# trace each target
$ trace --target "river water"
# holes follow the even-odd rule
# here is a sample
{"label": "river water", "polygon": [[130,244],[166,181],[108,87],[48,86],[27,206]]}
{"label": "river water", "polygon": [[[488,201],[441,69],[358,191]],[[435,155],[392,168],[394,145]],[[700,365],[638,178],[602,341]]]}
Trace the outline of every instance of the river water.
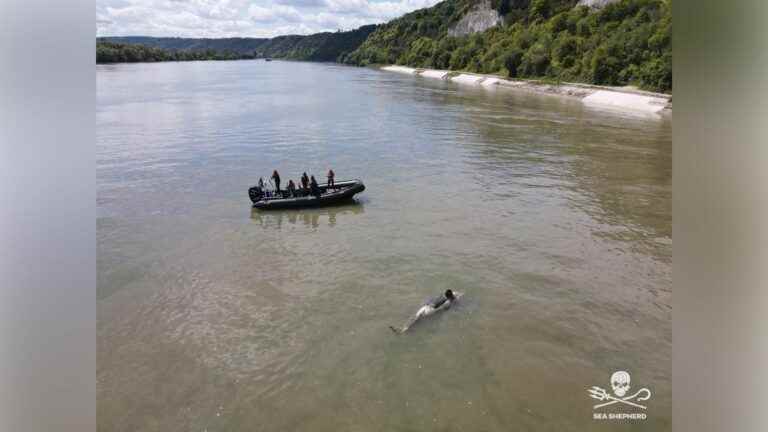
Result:
{"label": "river water", "polygon": [[[97,66],[98,296],[98,423],[100,431],[532,431],[671,430],[671,122],[669,117],[648,117],[584,107],[579,101],[505,90],[487,90],[371,69],[296,62],[231,61]],[[305,171],[323,177],[330,166],[340,179],[362,178],[368,188],[355,203],[333,208],[263,213],[252,211],[246,189],[277,167],[285,183]],[[611,393],[610,374],[619,369],[631,373],[631,393],[646,387],[652,392],[646,411],[620,404],[596,411],[586,389],[596,385]],[[448,288],[467,293],[457,306],[416,325],[405,335],[394,335],[387,326],[402,324],[424,301]],[[593,412],[643,412],[646,420],[593,420]]]}

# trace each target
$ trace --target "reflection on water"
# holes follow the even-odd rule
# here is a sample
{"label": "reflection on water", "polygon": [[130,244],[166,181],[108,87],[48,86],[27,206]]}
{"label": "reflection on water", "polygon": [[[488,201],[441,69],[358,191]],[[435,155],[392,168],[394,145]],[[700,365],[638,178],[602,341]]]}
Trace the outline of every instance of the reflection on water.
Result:
{"label": "reflection on water", "polygon": [[[587,387],[603,386],[614,370],[629,370],[634,382],[653,391],[646,419],[632,430],[670,431],[671,279],[671,120],[666,116],[646,118],[585,107],[573,100],[508,91],[488,91],[368,69],[295,62],[240,62],[139,64],[98,67],[98,429],[111,431],[264,430],[551,430],[555,431],[614,430],[615,424],[594,422]],[[271,212],[251,211],[246,188],[278,168],[285,179],[325,173],[331,167],[340,178],[363,178],[367,188],[356,203],[337,207]],[[400,323],[424,301],[448,288],[466,292],[460,306],[425,322],[405,337],[394,337],[388,326]]]}
{"label": "reflection on water", "polygon": [[251,217],[254,222],[258,223],[261,227],[280,230],[284,221],[292,225],[299,223],[316,228],[325,223],[329,227],[335,227],[337,223],[337,218],[342,224],[346,217],[364,213],[364,204],[353,200],[353,202],[336,206],[319,208],[312,208],[297,210],[272,210],[266,211],[255,208],[251,208]]}
{"label": "reflection on water", "polygon": [[510,114],[501,116],[493,112],[496,106],[476,109],[465,118],[485,139],[466,144],[475,155],[479,171],[489,174],[489,190],[507,198],[515,186],[520,185],[546,195],[548,190],[569,191],[568,203],[601,224],[592,233],[627,242],[629,248],[650,248],[649,255],[670,262],[669,248],[671,236],[671,155],[670,126],[655,115],[657,121],[647,122],[647,116],[605,117],[598,123],[583,111],[578,102],[556,99],[539,114],[534,116],[510,106]]}

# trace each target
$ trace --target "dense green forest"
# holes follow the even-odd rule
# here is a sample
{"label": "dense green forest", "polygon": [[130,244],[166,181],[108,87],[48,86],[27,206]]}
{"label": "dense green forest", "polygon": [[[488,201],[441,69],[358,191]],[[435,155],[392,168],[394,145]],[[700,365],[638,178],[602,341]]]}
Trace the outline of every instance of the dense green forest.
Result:
{"label": "dense green forest", "polygon": [[307,36],[281,36],[270,39],[255,50],[258,57],[270,57],[314,61],[337,61],[348,53],[353,51],[362,44],[377,27],[376,25],[367,25],[351,31],[330,33],[320,33]]}
{"label": "dense green forest", "polygon": [[123,37],[106,37],[98,38],[96,42],[108,42],[133,45],[141,45],[173,51],[204,51],[208,50],[219,51],[227,51],[236,53],[253,55],[254,51],[261,45],[269,40],[265,38],[220,38],[216,39],[204,38],[155,37],[141,36],[125,36]]}
{"label": "dense green forest", "polygon": [[341,32],[327,32],[304,36],[294,35],[277,37],[270,39],[248,38],[200,39],[190,38],[163,38],[134,36],[128,37],[106,37],[97,39],[97,63],[160,61],[214,60],[269,57],[313,61],[338,61],[340,57],[356,49],[376,29],[376,25],[367,25],[351,31]]}
{"label": "dense green forest", "polygon": [[171,61],[216,60],[229,60],[255,58],[252,54],[241,54],[231,51],[217,51],[212,49],[193,51],[178,51],[143,45],[119,43],[98,40],[96,50],[96,63],[147,62]]}
{"label": "dense green forest", "polygon": [[477,0],[446,0],[436,5],[407,14],[386,24],[365,26],[353,31],[297,36],[282,36],[270,39],[239,38],[213,39],[130,37],[98,38],[97,63],[145,61],[219,59],[270,57],[316,61],[336,61],[352,65],[393,64],[494,74],[518,78],[529,78],[611,85],[635,85],[644,89],[669,92],[672,87],[671,16],[671,0],[621,0],[598,9],[576,6],[578,0],[491,0],[490,4],[503,19],[503,24],[478,33],[460,37],[449,36],[449,30],[477,4]]}
{"label": "dense green forest", "polygon": [[357,65],[380,64],[399,64],[417,67],[458,70],[525,78],[544,78],[607,85],[635,85],[648,90],[670,91],[672,87],[671,50],[671,4],[669,0],[622,0],[597,10],[582,6],[575,7],[576,0],[493,0],[492,5],[504,19],[504,25],[463,37],[450,37],[446,31],[469,10],[473,2],[469,0],[447,0],[432,8],[416,11],[381,26],[358,49],[342,58],[343,62]]}

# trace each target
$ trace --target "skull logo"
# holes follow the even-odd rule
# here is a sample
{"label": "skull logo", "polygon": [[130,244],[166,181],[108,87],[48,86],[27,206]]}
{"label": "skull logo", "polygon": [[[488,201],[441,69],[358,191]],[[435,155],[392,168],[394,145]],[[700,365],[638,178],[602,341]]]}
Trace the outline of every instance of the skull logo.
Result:
{"label": "skull logo", "polygon": [[631,379],[629,373],[625,371],[616,371],[611,376],[611,385],[615,394],[619,397],[623,397],[628,391],[630,387],[630,383]]}

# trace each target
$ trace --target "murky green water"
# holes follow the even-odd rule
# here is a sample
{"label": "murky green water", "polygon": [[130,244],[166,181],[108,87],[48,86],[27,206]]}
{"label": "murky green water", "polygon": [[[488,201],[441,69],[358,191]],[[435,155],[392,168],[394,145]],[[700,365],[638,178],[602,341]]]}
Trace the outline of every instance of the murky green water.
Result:
{"label": "murky green water", "polygon": [[[577,101],[506,91],[489,91],[380,71],[309,63],[242,61],[98,66],[98,424],[102,431],[500,431],[671,430],[671,123],[669,118],[641,117],[586,108]],[[320,175],[333,166],[338,179],[362,178],[368,187],[356,204],[327,209],[262,213],[251,211],[246,188],[278,167],[285,182],[306,171]],[[595,421],[587,389],[596,385],[611,391],[610,374],[618,369],[631,372],[633,390],[651,389],[644,422]],[[448,288],[467,292],[460,304],[396,337],[386,326],[401,323],[426,299]]]}

